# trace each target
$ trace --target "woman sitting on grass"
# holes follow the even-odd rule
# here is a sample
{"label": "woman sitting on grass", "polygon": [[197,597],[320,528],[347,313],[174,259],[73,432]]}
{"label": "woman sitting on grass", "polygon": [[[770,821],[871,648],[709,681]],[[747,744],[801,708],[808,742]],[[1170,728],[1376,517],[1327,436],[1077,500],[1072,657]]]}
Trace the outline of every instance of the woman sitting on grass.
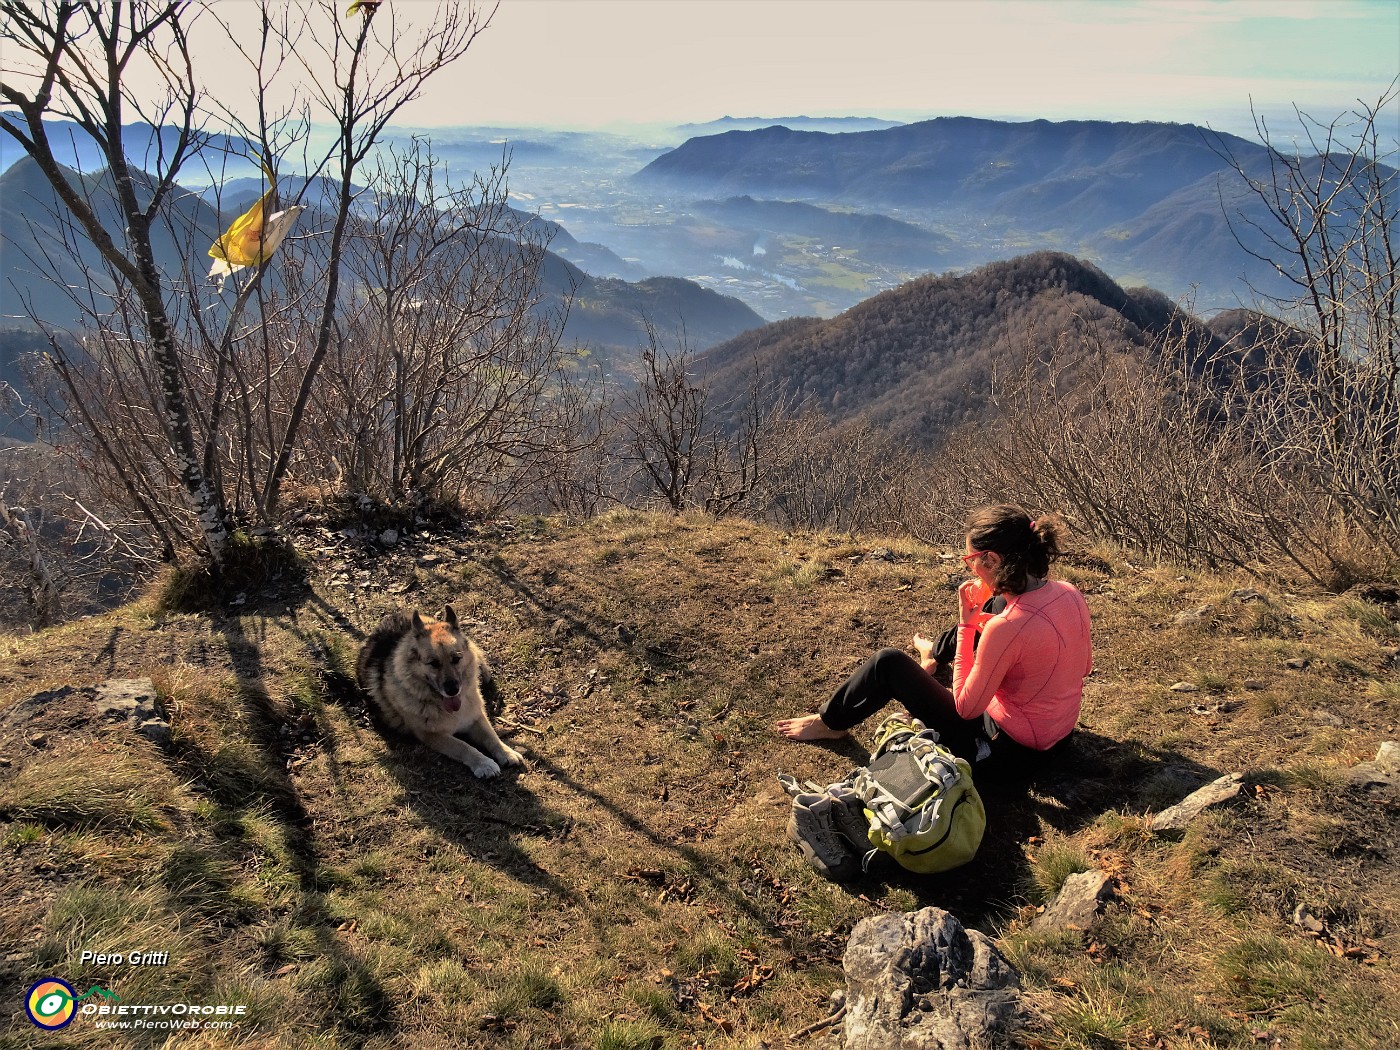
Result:
{"label": "woman sitting on grass", "polygon": [[[1050,563],[1060,555],[1064,523],[1055,515],[1032,520],[1020,507],[1000,505],[978,509],[968,517],[964,563],[976,577],[959,586],[960,611],[951,691],[934,678],[933,642],[919,634],[913,639],[920,661],[893,647],[880,650],[857,670],[816,713],[778,721],[777,731],[790,739],[804,741],[839,738],[894,699],[902,703],[911,715],[938,732],[942,744],[983,771],[990,759],[1008,771],[1029,769],[1071,734],[1080,713],[1083,681],[1092,669],[1089,614],[1082,594],[1069,583],[1046,579]],[[1004,596],[1006,608],[990,615],[982,611],[994,595]]]}

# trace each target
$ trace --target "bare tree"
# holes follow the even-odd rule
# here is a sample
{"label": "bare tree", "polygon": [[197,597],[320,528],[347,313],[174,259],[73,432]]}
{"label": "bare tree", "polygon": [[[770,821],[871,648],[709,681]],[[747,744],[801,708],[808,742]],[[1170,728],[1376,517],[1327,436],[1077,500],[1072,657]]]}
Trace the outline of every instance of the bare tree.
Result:
{"label": "bare tree", "polygon": [[683,341],[675,353],[664,348],[654,325],[648,320],[644,322],[648,341],[641,354],[642,371],[635,386],[620,396],[621,407],[620,428],[625,440],[624,458],[632,464],[631,478],[639,480],[677,513],[686,508],[691,498],[691,486],[703,464],[708,421],[706,389],[691,377],[689,349]]}
{"label": "bare tree", "polygon": [[504,505],[534,480],[534,459],[542,453],[567,450],[576,437],[568,423],[567,356],[559,342],[568,303],[551,300],[542,284],[547,227],[508,207],[504,163],[461,186],[443,185],[427,145],[418,141],[392,152],[375,171],[373,192],[363,196],[346,232],[345,261],[353,289],[342,311],[345,336],[333,346],[326,375],[308,410],[308,421],[324,446],[341,450],[344,485],[390,503],[467,502],[486,510]]}
{"label": "bare tree", "polygon": [[[221,489],[203,468],[168,300],[169,286],[156,264],[152,229],[176,186],[176,176],[198,142],[197,121],[198,92],[186,34],[186,3],[146,0],[106,3],[59,0],[37,4],[6,0],[0,3],[0,40],[12,51],[19,75],[0,83],[0,97],[19,113],[0,113],[0,128],[15,139],[33,159],[119,283],[133,295],[138,305],[137,324],[154,372],[157,420],[199,529],[203,548],[216,565],[222,560],[229,536],[228,514]],[[71,120],[97,144],[105,158],[124,236],[124,244],[113,237],[89,194],[80,190],[57,160],[45,118],[57,116]],[[160,127],[173,123],[177,135],[167,150],[160,148],[151,178],[140,185],[128,161],[123,126],[133,116]],[[148,106],[128,89],[127,74],[138,64],[159,71],[167,96]],[[54,340],[55,358],[63,360],[62,344]]]}
{"label": "bare tree", "polygon": [[[462,56],[491,16],[460,0],[434,5],[361,4],[345,14],[330,0],[312,5],[260,4],[259,31],[249,40],[227,33],[254,72],[256,115],[248,124],[229,109],[211,113],[205,84],[222,71],[197,67],[189,38],[194,21],[219,12],[181,0],[45,0],[0,0],[0,38],[11,51],[0,96],[15,112],[0,114],[0,125],[35,159],[59,198],[66,223],[56,256],[93,244],[108,274],[74,290],[75,303],[88,318],[81,354],[55,335],[51,357],[65,388],[64,413],[81,435],[97,470],[119,485],[168,557],[192,549],[220,565],[234,525],[253,519],[274,522],[282,485],[301,460],[301,430],[325,360],[343,333],[343,260],[360,170],[368,162],[386,125],[434,73]],[[208,304],[195,265],[220,228],[200,202],[180,191],[175,179],[195,156],[210,166],[215,118],[253,142],[274,191],[281,158],[300,145],[314,206],[307,235],[287,244],[278,281],[267,282],[271,258],[234,280],[227,297]],[[60,166],[45,118],[70,118],[100,146],[109,174],[93,180]],[[133,158],[124,125],[135,117],[155,127],[152,150]],[[156,71],[167,94],[153,103],[135,92],[136,73]],[[310,149],[312,121],[328,121],[336,130],[332,146],[317,156]],[[162,271],[155,246],[158,234],[173,243],[181,263]],[[273,89],[291,83],[295,95],[281,110],[269,110]],[[183,508],[169,499],[172,484],[183,494]]]}
{"label": "bare tree", "polygon": [[1239,209],[1230,213],[1240,241],[1259,245],[1250,250],[1294,286],[1293,296],[1266,298],[1265,306],[1288,322],[1251,360],[1252,375],[1241,377],[1242,409],[1249,416],[1254,437],[1269,444],[1272,468],[1307,491],[1317,518],[1359,531],[1378,549],[1400,559],[1400,221],[1400,175],[1393,165],[1398,147],[1393,128],[1400,92],[1394,84],[1375,102],[1325,124],[1297,112],[1306,151],[1276,147],[1274,132],[1259,118],[1255,123],[1266,150],[1266,164],[1255,168],[1221,148],[1256,208],[1251,214]]}
{"label": "bare tree", "polygon": [[[495,7],[484,12],[472,4],[452,0],[434,5],[363,4],[350,16],[341,18],[339,0],[320,0],[298,14],[294,5],[261,0],[263,34],[260,51],[244,50],[258,74],[260,99],[268,96],[273,85],[291,75],[300,87],[297,100],[281,114],[260,113],[258,137],[268,155],[280,144],[269,136],[273,126],[282,137],[309,143],[311,126],[320,117],[336,129],[334,144],[308,168],[315,176],[327,171],[332,188],[328,235],[317,239],[324,253],[305,272],[317,274],[319,314],[313,322],[311,350],[299,370],[300,380],[271,443],[270,463],[258,501],[265,513],[272,513],[298,447],[298,432],[315,387],[317,375],[338,334],[338,312],[341,302],[341,261],[350,224],[357,174],[370,159],[385,127],[434,74],[464,56],[478,34],[488,26]],[[288,130],[297,121],[300,131]]]}

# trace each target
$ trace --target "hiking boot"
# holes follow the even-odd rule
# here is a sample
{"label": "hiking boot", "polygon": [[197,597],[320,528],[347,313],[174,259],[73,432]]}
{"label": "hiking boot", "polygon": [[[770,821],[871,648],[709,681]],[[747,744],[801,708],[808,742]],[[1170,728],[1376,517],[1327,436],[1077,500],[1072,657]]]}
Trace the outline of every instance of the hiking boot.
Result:
{"label": "hiking boot", "polygon": [[861,859],[833,827],[833,810],[841,805],[830,795],[806,791],[794,797],[787,832],[790,839],[798,845],[808,865],[824,877],[837,881],[846,881],[861,874]]}
{"label": "hiking boot", "polygon": [[847,784],[841,783],[828,786],[825,793],[833,800],[830,809],[832,826],[836,833],[860,856],[870,850],[869,833],[869,822],[864,811],[864,803],[856,792]]}

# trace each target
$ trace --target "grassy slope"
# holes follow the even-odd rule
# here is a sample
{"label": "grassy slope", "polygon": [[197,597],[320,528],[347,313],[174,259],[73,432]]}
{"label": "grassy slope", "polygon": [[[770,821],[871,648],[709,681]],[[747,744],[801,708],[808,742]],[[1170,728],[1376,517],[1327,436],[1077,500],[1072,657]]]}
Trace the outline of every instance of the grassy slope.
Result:
{"label": "grassy slope", "polygon": [[[1344,597],[1282,594],[1250,581],[1133,567],[1101,550],[1061,566],[1091,603],[1099,665],[1087,688],[1081,743],[1063,775],[1020,797],[989,797],[990,831],[972,866],[926,880],[884,870],[848,890],[815,878],[784,839],[786,808],[774,772],[831,781],[864,756],[858,741],[831,748],[783,743],[768,730],[773,717],[812,708],[872,648],[941,628],[955,606],[956,560],[920,546],[779,533],[745,523],[626,514],[581,526],[529,521],[501,530],[414,537],[373,564],[334,534],[307,537],[313,585],[215,616],[161,614],[149,602],[33,636],[0,640],[0,934],[7,1045],[37,1045],[18,993],[40,974],[114,988],[126,1002],[225,1001],[252,1007],[241,1033],[204,1037],[208,1046],[777,1047],[826,1014],[847,933],[864,916],[936,903],[995,936],[1022,970],[1038,1019],[1024,1039],[1042,1047],[1395,1046],[1400,897],[1394,842],[1395,802],[1341,789],[1339,772],[1395,736],[1396,682],[1383,668],[1399,634],[1375,607]],[[521,776],[483,784],[436,755],[376,733],[347,677],[361,637],[398,600],[434,611],[449,599],[496,664],[505,694],[504,734],[532,762]],[[168,754],[123,733],[100,733],[74,698],[56,698],[34,722],[5,726],[5,711],[38,690],[148,674],[171,712],[175,744]],[[1120,901],[1088,934],[1030,932],[1035,905],[1068,874],[1094,863],[1118,877]],[[1176,843],[1145,834],[1142,814],[1177,800],[1202,779],[1241,769],[1255,786],[1244,808],[1207,817]],[[165,968],[79,967],[81,950],[169,950]],[[104,1046],[111,1039],[80,1018],[50,1044]],[[1326,936],[1313,938],[1289,920],[1300,902],[1325,921]],[[1177,612],[1212,604],[1200,624],[1175,625]],[[1229,596],[1245,585],[1265,592],[1259,601]]]}

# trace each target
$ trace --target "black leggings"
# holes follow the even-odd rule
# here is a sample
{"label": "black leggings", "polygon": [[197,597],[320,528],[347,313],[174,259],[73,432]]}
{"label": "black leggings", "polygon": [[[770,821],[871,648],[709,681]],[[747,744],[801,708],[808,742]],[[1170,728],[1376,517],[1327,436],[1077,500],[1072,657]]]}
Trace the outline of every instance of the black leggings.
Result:
{"label": "black leggings", "polygon": [[[1023,746],[1003,731],[990,741],[984,731],[982,716],[966,720],[957,711],[952,692],[936,680],[907,652],[885,647],[864,662],[818,711],[823,723],[833,730],[849,730],[887,705],[892,700],[898,700],[912,716],[938,733],[941,744],[976,767],[978,774],[996,769],[998,773],[1030,773],[1042,766],[1046,758],[1060,749],[1060,743],[1045,752]],[[986,743],[991,754],[977,763],[979,743]]]}

